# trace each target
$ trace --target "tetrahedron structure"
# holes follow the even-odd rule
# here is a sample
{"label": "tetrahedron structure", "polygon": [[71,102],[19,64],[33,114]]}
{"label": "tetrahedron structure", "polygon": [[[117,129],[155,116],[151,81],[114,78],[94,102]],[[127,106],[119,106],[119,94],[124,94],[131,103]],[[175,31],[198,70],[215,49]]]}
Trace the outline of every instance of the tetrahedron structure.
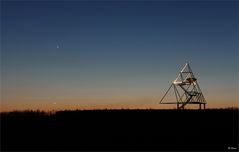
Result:
{"label": "tetrahedron structure", "polygon": [[[161,99],[160,104],[175,104],[177,105],[177,109],[184,109],[186,105],[191,104],[197,104],[199,105],[199,109],[201,109],[202,104],[204,109],[205,109],[206,101],[200,88],[196,78],[195,77],[189,65],[189,63],[186,63],[186,64],[183,68],[179,73],[177,77],[172,83],[169,88]],[[170,90],[171,90],[173,89],[176,101],[172,102],[168,101],[164,101],[165,98]]]}

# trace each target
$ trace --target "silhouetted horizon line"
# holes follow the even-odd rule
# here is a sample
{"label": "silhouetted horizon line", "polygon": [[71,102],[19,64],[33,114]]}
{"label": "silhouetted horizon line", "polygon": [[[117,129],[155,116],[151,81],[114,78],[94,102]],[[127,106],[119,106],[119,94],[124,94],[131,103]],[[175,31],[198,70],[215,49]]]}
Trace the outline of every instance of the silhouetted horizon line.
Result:
{"label": "silhouetted horizon line", "polygon": [[56,110],[39,110],[41,109],[34,110],[32,109],[20,110],[4,111],[0,112],[1,113],[51,113],[66,112],[70,112],[87,111],[197,111],[214,110],[239,110],[239,107],[227,107],[223,108],[215,108],[199,109],[184,109],[179,110],[175,108],[173,109],[161,109],[145,108],[146,109],[138,108],[133,108],[135,109],[129,108],[112,108],[94,109],[74,109]]}

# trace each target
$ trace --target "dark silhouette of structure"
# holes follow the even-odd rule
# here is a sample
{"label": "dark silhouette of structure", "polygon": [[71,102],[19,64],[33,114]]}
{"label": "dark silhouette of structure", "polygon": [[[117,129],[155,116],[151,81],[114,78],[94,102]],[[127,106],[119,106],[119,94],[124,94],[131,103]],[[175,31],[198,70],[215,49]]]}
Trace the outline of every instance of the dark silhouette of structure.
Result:
{"label": "dark silhouette of structure", "polygon": [[[177,77],[172,83],[169,88],[161,99],[160,104],[175,104],[177,105],[177,109],[184,109],[187,104],[198,104],[200,109],[202,108],[202,104],[204,109],[206,108],[206,101],[200,88],[196,78],[195,77],[188,62],[186,64],[183,68],[179,73]],[[171,88],[173,88],[176,99],[176,102],[166,102],[168,101],[163,102],[164,99],[166,95],[167,95]]]}

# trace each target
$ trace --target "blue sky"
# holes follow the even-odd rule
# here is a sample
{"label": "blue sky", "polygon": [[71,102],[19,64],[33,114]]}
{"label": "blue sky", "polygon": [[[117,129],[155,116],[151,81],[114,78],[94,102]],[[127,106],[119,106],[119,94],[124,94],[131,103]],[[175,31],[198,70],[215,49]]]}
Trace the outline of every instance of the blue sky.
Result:
{"label": "blue sky", "polygon": [[76,107],[80,105],[91,106],[116,104],[121,105],[149,105],[155,107],[159,107],[158,103],[165,90],[176,77],[177,73],[188,60],[191,64],[192,69],[198,77],[200,85],[208,102],[215,107],[219,105],[238,105],[238,1],[115,1],[2,1],[1,6],[1,100],[2,109],[42,108],[51,107],[61,108]]}

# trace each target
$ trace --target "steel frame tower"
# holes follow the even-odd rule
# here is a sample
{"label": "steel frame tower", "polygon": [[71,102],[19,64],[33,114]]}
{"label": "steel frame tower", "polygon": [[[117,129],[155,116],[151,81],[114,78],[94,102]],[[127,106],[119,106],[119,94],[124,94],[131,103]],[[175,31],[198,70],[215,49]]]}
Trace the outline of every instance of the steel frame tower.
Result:
{"label": "steel frame tower", "polygon": [[[199,105],[199,109],[202,109],[202,104],[204,110],[206,107],[206,101],[200,88],[196,78],[195,77],[188,62],[183,68],[179,73],[177,77],[172,83],[169,88],[164,95],[160,101],[160,104],[175,104],[177,105],[177,109],[184,109],[187,104],[197,104]],[[168,93],[173,86],[175,96],[176,98],[176,102],[163,102],[163,101],[165,97]]]}

